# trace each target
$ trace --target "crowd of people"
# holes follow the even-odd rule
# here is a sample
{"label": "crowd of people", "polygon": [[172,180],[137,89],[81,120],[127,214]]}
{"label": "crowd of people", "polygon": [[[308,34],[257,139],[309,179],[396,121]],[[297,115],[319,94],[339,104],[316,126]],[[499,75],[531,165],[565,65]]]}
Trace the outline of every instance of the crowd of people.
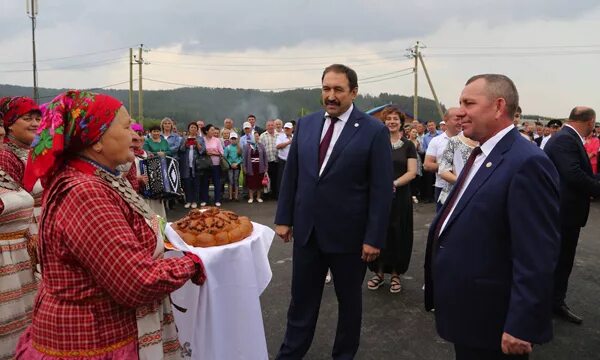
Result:
{"label": "crowd of people", "polygon": [[[276,200],[287,155],[293,137],[294,121],[283,123],[281,119],[267,120],[264,130],[256,125],[256,117],[249,114],[240,131],[234,126],[234,121],[230,118],[224,119],[222,128],[212,124],[205,124],[203,120],[188,123],[186,127],[177,128],[173,119],[166,117],[157,125],[145,129],[139,124],[132,124],[135,133],[134,146],[137,164],[137,174],[133,176],[141,189],[148,184],[148,176],[140,173],[139,161],[151,157],[171,157],[178,160],[180,177],[183,187],[183,199],[185,209],[212,204],[220,208],[223,200],[238,201],[245,197],[249,203],[263,203],[263,194],[270,199]],[[174,206],[174,200],[159,200],[147,198],[149,204],[161,217],[166,215],[166,209]],[[210,197],[211,189],[214,196]]]}
{"label": "crowd of people", "polygon": [[[294,237],[292,285],[286,334],[277,359],[302,358],[311,345],[326,277],[331,273],[340,307],[333,358],[353,358],[359,346],[362,309],[362,283],[368,268],[372,273],[366,288],[378,291],[390,274],[389,293],[401,293],[401,276],[409,267],[413,243],[413,203],[435,201],[437,213],[429,229],[425,267],[425,308],[434,311],[439,335],[454,344],[457,359],[526,359],[533,346],[552,339],[551,313],[579,325],[583,320],[566,305],[567,289],[580,231],[588,219],[590,197],[600,196],[600,182],[596,177],[600,134],[592,108],[574,107],[565,124],[555,119],[544,125],[521,121],[517,89],[508,76],[489,74],[471,77],[460,95],[460,106],[448,109],[441,123],[405,122],[405,115],[395,106],[384,108],[380,122],[360,111],[353,103],[359,89],[356,72],[337,63],[324,69],[322,80],[322,110],[292,123],[269,119],[262,130],[250,114],[239,130],[232,119],[224,119],[222,128],[200,120],[178,127],[170,117],[146,129],[132,121],[121,101],[106,95],[71,89],[41,107],[26,96],[0,98],[0,311],[0,358],[37,359],[84,358],[96,360],[113,358],[140,359],[177,358],[179,346],[169,295],[189,280],[200,286],[207,279],[201,258],[189,253],[179,258],[164,259],[163,220],[171,201],[148,196],[149,173],[143,171],[146,160],[176,158],[184,192],[184,209],[242,199],[246,189],[248,203],[262,203],[264,192],[278,202],[274,230],[286,243]],[[537,214],[533,217],[515,215],[510,209]]]}

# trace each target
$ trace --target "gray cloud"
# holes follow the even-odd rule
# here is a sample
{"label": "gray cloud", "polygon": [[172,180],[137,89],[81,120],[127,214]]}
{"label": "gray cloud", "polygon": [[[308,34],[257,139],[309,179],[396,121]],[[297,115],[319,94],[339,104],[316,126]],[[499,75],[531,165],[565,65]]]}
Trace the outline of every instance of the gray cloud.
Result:
{"label": "gray cloud", "polygon": [[[41,0],[38,31],[52,33],[56,42],[67,43],[72,42],[86,51],[108,47],[99,43],[109,37],[115,42],[129,46],[143,41],[152,47],[182,44],[184,51],[237,51],[249,49],[274,49],[309,42],[337,43],[343,41],[357,43],[382,42],[403,38],[416,38],[436,32],[444,21],[450,19],[465,23],[480,22],[489,27],[518,26],[519,22],[535,19],[567,19],[579,17],[599,5],[596,0],[581,0],[569,2],[561,0],[499,1],[483,0],[478,1],[388,0],[353,0],[325,1],[309,0],[287,1],[261,0],[187,1],[183,0],[163,1],[123,1],[109,0],[93,2],[80,2],[61,0]],[[24,3],[19,1],[2,0],[0,16],[4,38],[30,31],[25,15]],[[67,32],[56,33],[57,29],[68,27]]]}

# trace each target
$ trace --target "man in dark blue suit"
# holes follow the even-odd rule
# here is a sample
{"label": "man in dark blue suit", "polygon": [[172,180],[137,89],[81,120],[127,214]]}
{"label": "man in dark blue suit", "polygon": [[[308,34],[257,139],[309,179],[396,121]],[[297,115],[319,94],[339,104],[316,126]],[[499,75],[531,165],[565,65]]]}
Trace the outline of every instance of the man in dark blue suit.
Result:
{"label": "man in dark blue suit", "polygon": [[532,345],[547,342],[552,338],[552,296],[553,274],[559,250],[559,210],[558,173],[549,158],[536,146],[522,137],[511,122],[518,104],[518,94],[514,83],[504,75],[487,74],[472,77],[467,83],[460,97],[460,116],[465,136],[481,143],[473,151],[443,207],[431,225],[428,238],[425,268],[425,304],[427,310],[435,309],[436,327],[440,336],[454,344],[457,360],[517,359],[528,358]]}
{"label": "man in dark blue suit", "polygon": [[327,268],[331,269],[338,301],[338,324],[332,355],[334,359],[352,359],[358,350],[362,315],[362,285],[366,269],[366,263],[375,260],[384,244],[393,191],[393,181],[389,132],[383,123],[358,110],[353,104],[358,90],[357,74],[345,65],[334,64],[324,70],[322,78],[322,100],[325,110],[306,116],[298,121],[284,171],[275,221],[277,234],[287,242],[294,238],[291,296],[285,338],[276,359],[302,359],[308,350],[314,335]]}
{"label": "man in dark blue suit", "polygon": [[587,221],[590,205],[590,196],[600,196],[600,181],[594,176],[588,155],[584,147],[585,138],[594,130],[596,116],[593,109],[584,107],[577,107],[572,110],[568,120],[564,127],[550,138],[544,150],[556,166],[560,176],[560,219],[561,248],[554,279],[554,312],[561,317],[571,322],[578,324],[582,324],[582,318],[571,311],[565,301],[569,278],[573,265],[580,231]]}

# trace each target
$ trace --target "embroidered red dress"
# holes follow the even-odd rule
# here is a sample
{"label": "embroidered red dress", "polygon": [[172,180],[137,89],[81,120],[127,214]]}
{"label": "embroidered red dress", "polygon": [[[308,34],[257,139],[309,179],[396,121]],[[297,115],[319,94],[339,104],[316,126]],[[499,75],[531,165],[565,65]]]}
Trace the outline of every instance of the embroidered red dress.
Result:
{"label": "embroidered red dress", "polygon": [[23,177],[24,164],[10,146],[0,151],[0,359],[10,358],[14,356],[15,348],[20,335],[31,322],[35,294],[38,287],[38,282],[35,278],[28,249],[30,235],[32,231],[37,234],[37,229],[34,219],[34,198],[22,188],[20,181]]}
{"label": "embroidered red dress", "polygon": [[67,165],[49,184],[44,196],[45,209],[42,215],[40,231],[40,262],[42,267],[43,279],[35,304],[32,325],[30,329],[31,344],[37,352],[53,357],[98,358],[111,358],[123,353],[124,349],[138,349],[138,329],[136,323],[136,311],[145,306],[155,304],[180,287],[196,273],[196,266],[191,258],[152,259],[157,245],[157,236],[148,225],[145,218],[133,209],[111,185],[96,175],[77,166]]}

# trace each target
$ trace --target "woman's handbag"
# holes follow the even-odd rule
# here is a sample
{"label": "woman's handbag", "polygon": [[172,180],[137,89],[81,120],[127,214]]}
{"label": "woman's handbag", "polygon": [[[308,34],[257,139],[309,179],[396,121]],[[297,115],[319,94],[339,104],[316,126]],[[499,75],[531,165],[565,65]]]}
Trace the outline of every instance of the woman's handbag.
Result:
{"label": "woman's handbag", "polygon": [[265,173],[262,180],[262,184],[264,188],[264,193],[269,193],[271,190],[271,183],[270,178],[267,172],[265,172]]}
{"label": "woman's handbag", "polygon": [[195,158],[195,167],[196,171],[204,171],[209,170],[212,165],[212,161],[209,155],[203,154]]}
{"label": "woman's handbag", "polygon": [[228,161],[224,158],[226,157],[221,156],[220,160],[220,164],[221,170],[222,172],[226,172],[230,169],[230,165]]}

